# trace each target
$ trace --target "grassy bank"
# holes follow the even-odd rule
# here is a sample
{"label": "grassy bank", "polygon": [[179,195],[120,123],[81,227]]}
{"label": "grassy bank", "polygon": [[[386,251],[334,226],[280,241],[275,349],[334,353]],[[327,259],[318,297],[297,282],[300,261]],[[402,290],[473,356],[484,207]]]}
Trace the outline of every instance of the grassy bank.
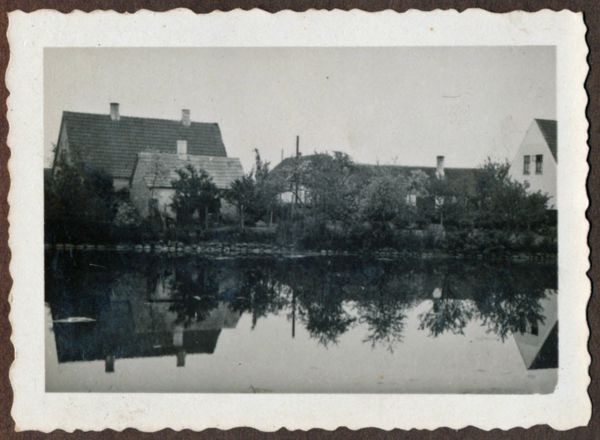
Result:
{"label": "grassy bank", "polygon": [[334,226],[317,228],[297,222],[261,227],[247,227],[243,229],[236,226],[224,226],[207,229],[173,228],[163,232],[156,232],[139,228],[133,229],[108,230],[105,234],[84,234],[85,239],[67,235],[48,240],[49,247],[55,248],[56,243],[68,248],[108,249],[123,250],[148,249],[163,252],[185,252],[187,247],[189,253],[245,254],[277,254],[295,252],[310,254],[371,254],[387,257],[419,257],[431,255],[465,258],[507,259],[517,256],[547,259],[557,254],[556,228],[546,228],[537,232],[527,231],[518,232],[495,229],[445,229],[435,225],[420,229],[397,229],[387,226],[364,224],[360,228],[346,229]]}

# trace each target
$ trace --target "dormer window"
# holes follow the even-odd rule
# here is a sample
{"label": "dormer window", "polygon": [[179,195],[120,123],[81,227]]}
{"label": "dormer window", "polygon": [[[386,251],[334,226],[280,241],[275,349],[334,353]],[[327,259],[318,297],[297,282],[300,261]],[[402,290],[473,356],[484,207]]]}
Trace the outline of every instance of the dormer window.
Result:
{"label": "dormer window", "polygon": [[187,159],[187,149],[188,145],[187,144],[187,140],[177,140],[177,154],[179,159]]}

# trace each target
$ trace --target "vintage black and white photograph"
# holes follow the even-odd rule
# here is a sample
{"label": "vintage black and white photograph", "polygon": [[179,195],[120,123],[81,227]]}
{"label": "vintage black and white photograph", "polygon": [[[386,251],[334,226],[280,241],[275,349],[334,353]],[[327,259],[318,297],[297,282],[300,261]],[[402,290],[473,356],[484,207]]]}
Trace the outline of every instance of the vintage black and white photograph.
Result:
{"label": "vintage black and white photograph", "polygon": [[473,426],[480,430],[523,428],[544,424],[560,431],[587,424],[591,416],[587,305],[590,296],[588,231],[586,81],[587,70],[584,16],[570,11],[496,14],[480,10],[419,12],[306,11],[271,14],[257,10],[197,14],[182,9],[166,12],[10,13],[8,33],[10,59],[7,71],[9,170],[10,321],[14,360],[9,373],[14,396],[11,413],[18,430],[198,430],[244,426],[265,431],[376,427],[427,430]]}
{"label": "vintage black and white photograph", "polygon": [[561,148],[557,141],[555,46],[468,47],[266,48],[49,48],[44,51],[45,386],[47,392],[394,393],[462,393],[517,394],[552,393],[558,380],[557,265],[557,165]]}

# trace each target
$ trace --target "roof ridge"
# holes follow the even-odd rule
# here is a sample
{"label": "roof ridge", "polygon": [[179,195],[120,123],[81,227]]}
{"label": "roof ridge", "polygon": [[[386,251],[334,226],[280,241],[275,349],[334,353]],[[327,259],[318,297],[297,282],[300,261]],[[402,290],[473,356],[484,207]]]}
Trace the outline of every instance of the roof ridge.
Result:
{"label": "roof ridge", "polygon": [[[199,154],[195,154],[187,153],[187,158],[193,158],[197,157],[202,158],[214,158],[220,160],[232,160],[230,159],[241,160],[237,157],[221,156],[211,155]],[[168,156],[179,157],[179,154],[175,152],[153,151],[148,150],[144,150],[137,153],[139,155],[143,155],[148,156],[155,155]]]}
{"label": "roof ridge", "polygon": [[[384,167],[407,168],[428,168],[435,169],[438,168],[434,165],[410,165],[388,164],[378,164],[358,163],[354,164],[358,166],[380,167]],[[476,167],[462,167],[444,166],[444,170],[470,170],[479,169]]]}
{"label": "roof ridge", "polygon": [[[437,169],[436,165],[415,165],[393,164],[375,164],[358,162],[354,162],[354,166],[381,167],[410,168],[424,168]],[[326,153],[315,153],[317,154],[302,155],[297,157],[291,156],[285,158],[278,163],[273,169],[286,162],[292,161],[295,159],[310,159],[315,156],[320,155]],[[476,167],[461,167],[445,166],[444,169],[447,170],[468,170],[479,169]]]}
{"label": "roof ridge", "polygon": [[[181,120],[177,119],[169,119],[152,117],[132,116],[120,115],[119,118],[121,119],[140,120],[155,121],[166,122],[181,123]],[[110,118],[110,114],[99,113],[81,112],[64,110],[62,114],[80,115],[102,117]],[[215,125],[219,126],[217,122],[208,122],[194,121],[190,121],[191,124]]]}

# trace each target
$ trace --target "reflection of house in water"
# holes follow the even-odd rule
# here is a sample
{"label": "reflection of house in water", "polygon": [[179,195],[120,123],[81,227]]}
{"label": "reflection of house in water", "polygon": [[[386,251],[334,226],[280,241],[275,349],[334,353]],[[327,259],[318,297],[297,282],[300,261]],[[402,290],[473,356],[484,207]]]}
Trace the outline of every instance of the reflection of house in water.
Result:
{"label": "reflection of house in water", "polygon": [[[182,322],[180,309],[176,306],[182,301],[148,301],[148,292],[135,286],[145,286],[145,278],[139,274],[127,274],[114,281],[112,292],[108,295],[97,296],[86,299],[77,298],[77,306],[74,310],[71,301],[64,303],[52,301],[51,306],[58,359],[60,363],[79,361],[105,360],[107,372],[113,372],[115,359],[128,358],[175,356],[177,360],[177,366],[184,366],[186,354],[213,353],[222,329],[235,328],[240,316],[239,312],[233,312],[226,303],[215,300],[209,306],[205,307],[202,314]],[[70,316],[87,316],[96,320],[92,322],[70,323],[56,321]],[[152,286],[151,290],[156,292],[157,286]]]}
{"label": "reflection of house in water", "polygon": [[531,323],[524,332],[514,332],[514,338],[527,369],[558,368],[558,331],[557,308],[557,295],[555,290],[551,289],[546,289],[547,296],[539,301],[544,311],[545,321]]}

